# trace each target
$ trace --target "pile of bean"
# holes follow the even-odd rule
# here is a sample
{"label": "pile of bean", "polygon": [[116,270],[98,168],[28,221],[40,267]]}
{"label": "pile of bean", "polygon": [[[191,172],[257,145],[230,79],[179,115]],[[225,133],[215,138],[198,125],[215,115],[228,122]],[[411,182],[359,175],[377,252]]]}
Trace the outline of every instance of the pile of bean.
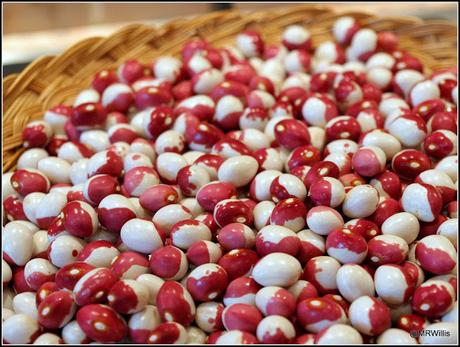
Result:
{"label": "pile of bean", "polygon": [[105,69],[94,76],[91,88],[81,91],[72,106],[58,105],[46,111],[43,119],[28,123],[23,132],[24,151],[17,160],[17,170],[3,175],[3,337],[5,343],[72,344],[96,342],[245,344],[256,343],[340,344],[375,343],[382,344],[455,343],[457,339],[457,69],[447,69],[427,75],[419,59],[399,48],[398,37],[390,32],[377,32],[363,27],[351,17],[341,17],[332,28],[334,41],[317,42],[303,26],[287,26],[280,44],[267,44],[259,32],[248,29],[238,35],[234,46],[216,47],[202,39],[191,40],[183,46],[180,59],[164,55],[146,64],[134,59],[125,62],[116,70]]}

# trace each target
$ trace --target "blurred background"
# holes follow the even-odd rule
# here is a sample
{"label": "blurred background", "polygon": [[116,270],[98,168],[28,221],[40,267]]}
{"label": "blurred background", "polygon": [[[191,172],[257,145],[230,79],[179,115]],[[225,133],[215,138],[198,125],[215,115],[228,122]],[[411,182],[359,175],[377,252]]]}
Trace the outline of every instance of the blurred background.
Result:
{"label": "blurred background", "polygon": [[[143,3],[23,3],[3,2],[3,44],[2,55],[4,75],[19,71],[30,62],[39,56],[58,54],[71,45],[87,37],[109,35],[123,26],[130,23],[142,23],[157,25],[176,17],[183,17],[197,15],[213,11],[232,8],[246,11],[261,10],[278,7],[295,6],[296,3]],[[415,16],[425,19],[442,19],[458,23],[457,2],[432,2],[380,3],[325,3],[339,11],[351,11],[356,10],[374,13],[384,16]]]}

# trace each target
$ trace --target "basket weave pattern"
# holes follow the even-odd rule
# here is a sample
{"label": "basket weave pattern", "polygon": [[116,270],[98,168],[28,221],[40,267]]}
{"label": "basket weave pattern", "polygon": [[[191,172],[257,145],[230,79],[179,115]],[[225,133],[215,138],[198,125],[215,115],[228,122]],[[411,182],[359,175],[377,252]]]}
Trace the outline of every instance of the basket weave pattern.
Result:
{"label": "basket weave pattern", "polygon": [[144,25],[129,25],[108,37],[97,37],[84,40],[76,44],[60,55],[43,57],[35,61],[19,74],[9,76],[3,80],[4,93],[3,98],[3,173],[14,168],[17,159],[23,151],[21,136],[23,127],[32,120],[41,119],[47,109],[59,103],[70,104],[81,90],[89,87],[94,74],[103,69],[116,67],[127,59],[135,58],[145,63],[160,55],[179,55],[182,45],[191,38],[199,36],[218,46],[233,43],[236,35],[245,28],[253,27],[261,32],[267,42],[278,42],[285,27],[294,24],[304,25],[311,31],[314,45],[326,40],[332,39],[331,28],[337,18],[346,15],[355,17],[364,26],[379,31],[387,30],[395,32],[400,37],[400,47],[409,51],[423,62],[428,73],[434,70],[454,66],[457,60],[457,47],[456,26],[447,22],[431,21],[427,22],[413,17],[378,17],[374,15],[358,12],[336,13],[328,6],[303,5],[281,10],[272,10],[264,12],[244,13],[236,11],[227,11],[208,14],[189,20],[176,20],[157,28]]}

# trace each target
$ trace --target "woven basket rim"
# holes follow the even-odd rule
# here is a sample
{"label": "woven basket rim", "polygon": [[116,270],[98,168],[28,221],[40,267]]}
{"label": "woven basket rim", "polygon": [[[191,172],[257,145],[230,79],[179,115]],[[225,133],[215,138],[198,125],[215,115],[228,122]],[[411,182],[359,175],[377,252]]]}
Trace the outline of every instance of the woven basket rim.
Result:
{"label": "woven basket rim", "polygon": [[[257,11],[233,9],[210,12],[212,13],[200,14],[186,19],[174,18],[165,23],[157,25],[153,25],[141,23],[137,24],[134,23],[126,25],[116,30],[109,35],[101,36],[92,36],[81,40],[71,45],[60,54],[52,55],[46,55],[36,58],[30,63],[19,73],[15,74],[11,74],[3,78],[3,83],[12,79],[16,80],[11,83],[10,87],[14,86],[34,67],[45,60],[54,59],[60,57],[73,50],[82,43],[94,40],[106,39],[132,27],[141,25],[158,30],[165,28],[173,24],[177,21],[189,22],[199,18],[211,15],[219,15],[234,14],[239,15],[243,13],[248,13],[271,12],[276,13],[289,12],[291,9],[274,8],[267,11]],[[447,20],[427,20],[414,16],[380,16],[367,10],[359,11],[344,11],[342,12],[334,10],[333,6],[322,4],[303,4],[295,7],[301,9],[312,9],[325,10],[329,11],[333,14],[339,14],[345,16],[353,15],[357,13],[375,17],[383,20],[396,18],[419,23],[430,24],[437,24],[452,27],[452,29],[456,29],[457,25]]]}

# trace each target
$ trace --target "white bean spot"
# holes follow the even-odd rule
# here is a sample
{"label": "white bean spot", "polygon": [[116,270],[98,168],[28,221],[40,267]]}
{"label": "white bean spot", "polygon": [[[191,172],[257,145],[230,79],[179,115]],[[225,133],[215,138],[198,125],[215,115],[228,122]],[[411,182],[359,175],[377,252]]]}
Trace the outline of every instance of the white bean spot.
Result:
{"label": "white bean spot", "polygon": [[103,296],[104,294],[104,292],[103,291],[99,291],[95,296],[95,298],[99,298]]}
{"label": "white bean spot", "polygon": [[97,321],[94,324],[94,328],[97,330],[101,331],[105,331],[106,329],[106,325],[104,323]]}
{"label": "white bean spot", "polygon": [[430,309],[430,305],[428,304],[422,304],[420,308],[422,311],[426,311]]}
{"label": "white bean spot", "polygon": [[321,302],[317,300],[314,300],[310,302],[312,306],[318,307],[321,306]]}
{"label": "white bean spot", "polygon": [[165,320],[169,322],[173,321],[174,320],[172,315],[168,312],[165,312]]}

